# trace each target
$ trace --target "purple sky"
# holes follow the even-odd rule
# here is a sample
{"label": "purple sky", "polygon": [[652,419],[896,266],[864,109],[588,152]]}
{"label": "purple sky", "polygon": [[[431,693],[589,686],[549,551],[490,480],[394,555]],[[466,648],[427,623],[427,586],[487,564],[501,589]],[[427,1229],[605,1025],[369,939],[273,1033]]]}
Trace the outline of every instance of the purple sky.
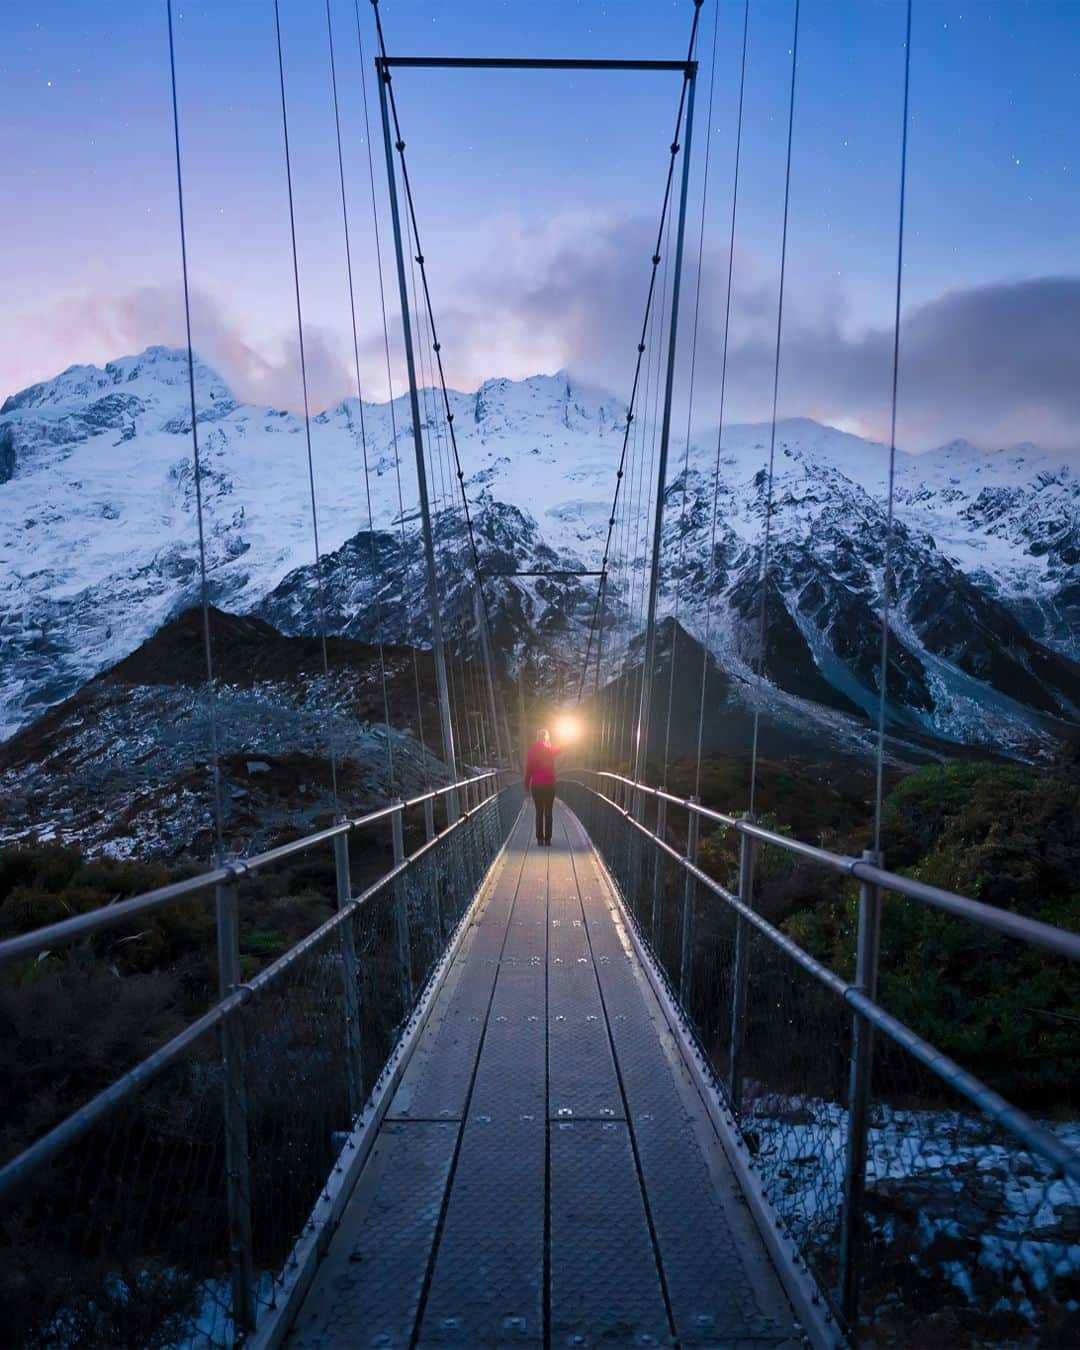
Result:
{"label": "purple sky", "polygon": [[[986,445],[1029,439],[1054,448],[1080,448],[1080,285],[1075,224],[1080,217],[1080,7],[1069,0],[915,0],[899,440],[916,449],[962,434]],[[449,375],[459,387],[566,367],[623,395],[628,387],[678,88],[677,76],[403,73],[396,83]],[[104,6],[10,0],[0,17],[0,107],[6,192],[0,268],[6,315],[0,335],[0,397],[68,366],[183,338],[164,0],[112,0]],[[886,432],[904,19],[902,0],[803,0],[780,409],[880,435]],[[175,0],[196,345],[244,398],[297,406],[298,373],[271,0]],[[324,9],[320,0],[282,0],[303,297],[315,406],[355,393]],[[728,412],[739,420],[769,413],[792,0],[752,0],[742,188],[737,235]],[[382,0],[389,46],[400,53],[681,57],[693,14],[690,0],[454,0]],[[715,416],[731,184],[742,3],[705,1],[687,287],[693,300],[704,154],[710,155],[698,361],[697,415]],[[386,397],[353,0],[330,0],[338,59],[365,396]],[[369,77],[374,46],[370,3],[358,6]],[[714,21],[717,25],[716,101],[707,120]],[[386,205],[380,145],[376,144],[380,211]]]}

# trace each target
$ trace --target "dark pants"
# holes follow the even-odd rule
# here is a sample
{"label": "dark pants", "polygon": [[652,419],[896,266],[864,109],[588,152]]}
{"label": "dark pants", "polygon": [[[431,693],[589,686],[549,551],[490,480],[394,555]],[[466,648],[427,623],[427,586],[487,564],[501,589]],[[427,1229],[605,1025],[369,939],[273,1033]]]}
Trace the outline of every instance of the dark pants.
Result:
{"label": "dark pants", "polygon": [[537,842],[541,844],[550,844],[552,832],[553,806],[555,795],[555,784],[540,785],[534,784],[531,789],[536,815],[536,832]]}

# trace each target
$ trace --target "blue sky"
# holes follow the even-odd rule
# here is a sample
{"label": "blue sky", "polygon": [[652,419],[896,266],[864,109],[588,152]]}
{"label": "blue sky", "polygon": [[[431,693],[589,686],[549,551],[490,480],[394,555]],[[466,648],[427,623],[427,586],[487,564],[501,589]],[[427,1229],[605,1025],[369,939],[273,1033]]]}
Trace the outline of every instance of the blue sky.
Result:
{"label": "blue sky", "polygon": [[[1076,222],[1080,214],[1080,4],[914,0],[900,440],[916,449],[961,434],[985,444],[1027,439],[1066,449],[1080,446],[1076,338],[1080,325]],[[628,382],[678,91],[678,76],[400,72],[396,85],[449,374],[458,385],[566,367],[619,393]],[[38,5],[12,0],[0,18],[0,112],[7,193],[0,270],[7,314],[0,344],[0,396],[77,361],[97,361],[182,334],[164,0]],[[888,399],[888,335],[894,286],[904,10],[902,0],[802,0],[781,407],[880,435]],[[244,396],[296,406],[298,388],[272,2],[267,0],[175,0],[196,343]],[[354,391],[324,3],[281,0],[303,294],[316,405]],[[736,237],[730,409],[734,417],[765,416],[771,390],[770,330],[775,320],[792,0],[752,0],[741,196]],[[388,44],[396,53],[682,57],[690,28],[692,0],[382,0]],[[699,48],[700,79],[687,286],[694,286],[704,154],[710,155],[699,351],[699,416],[713,414],[721,332],[742,0],[705,0]],[[385,397],[354,2],[330,0],[338,60],[365,394]],[[374,42],[371,5],[358,5],[370,80]],[[717,52],[714,115],[707,119],[714,22]],[[385,206],[381,145],[376,144],[379,205]]]}

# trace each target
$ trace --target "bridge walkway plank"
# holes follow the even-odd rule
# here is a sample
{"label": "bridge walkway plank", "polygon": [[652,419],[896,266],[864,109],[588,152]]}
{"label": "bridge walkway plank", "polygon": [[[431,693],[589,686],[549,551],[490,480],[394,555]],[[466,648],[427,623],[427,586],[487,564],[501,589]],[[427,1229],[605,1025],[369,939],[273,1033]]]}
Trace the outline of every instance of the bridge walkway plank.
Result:
{"label": "bridge walkway plank", "polygon": [[788,1347],[800,1343],[792,1314],[679,1051],[627,936],[618,900],[580,821],[558,802],[552,848],[535,846],[531,810],[524,811],[443,984],[343,1218],[296,1319],[288,1345],[302,1348],[513,1345]]}

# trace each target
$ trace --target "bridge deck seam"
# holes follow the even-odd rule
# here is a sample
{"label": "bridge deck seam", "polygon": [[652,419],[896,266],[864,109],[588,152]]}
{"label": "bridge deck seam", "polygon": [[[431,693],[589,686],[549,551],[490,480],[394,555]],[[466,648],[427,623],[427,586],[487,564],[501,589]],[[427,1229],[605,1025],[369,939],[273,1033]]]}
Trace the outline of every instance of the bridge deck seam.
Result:
{"label": "bridge deck seam", "polygon": [[[414,1349],[419,1342],[432,1281],[440,1248],[466,1130],[466,1124],[481,1061],[493,1004],[496,996],[501,969],[497,969],[488,1000],[484,1021],[472,1066],[469,1084],[444,1190],[438,1219],[422,1285],[409,1344]],[[529,857],[528,845],[524,852],[515,885],[513,898],[503,932],[499,958],[500,968],[503,954],[510,934],[522,880]]]}
{"label": "bridge deck seam", "polygon": [[545,1346],[616,1344],[759,1347],[795,1344],[793,1323],[767,1256],[742,1250],[757,1239],[726,1194],[735,1181],[717,1155],[715,1134],[698,1101],[686,1104],[685,1066],[625,928],[618,895],[578,817],[559,802],[556,847],[542,852],[530,843],[531,813],[518,818],[500,876],[477,913],[426,1033],[427,1047],[419,1045],[292,1336],[293,1348],[376,1344],[401,1350],[498,1344]]}
{"label": "bridge deck seam", "polygon": [[616,1079],[622,1103],[639,1188],[647,1222],[652,1249],[668,1322],[668,1329],[674,1341],[678,1335],[666,1276],[644,1175],[624,1078],[611,1026],[607,1003],[598,970],[588,917],[583,902],[580,879],[574,857],[574,849],[563,813],[560,813],[560,824],[565,836],[576,888],[578,904],[592,961],[592,968],[604,1017],[604,1024],[615,1070]]}

